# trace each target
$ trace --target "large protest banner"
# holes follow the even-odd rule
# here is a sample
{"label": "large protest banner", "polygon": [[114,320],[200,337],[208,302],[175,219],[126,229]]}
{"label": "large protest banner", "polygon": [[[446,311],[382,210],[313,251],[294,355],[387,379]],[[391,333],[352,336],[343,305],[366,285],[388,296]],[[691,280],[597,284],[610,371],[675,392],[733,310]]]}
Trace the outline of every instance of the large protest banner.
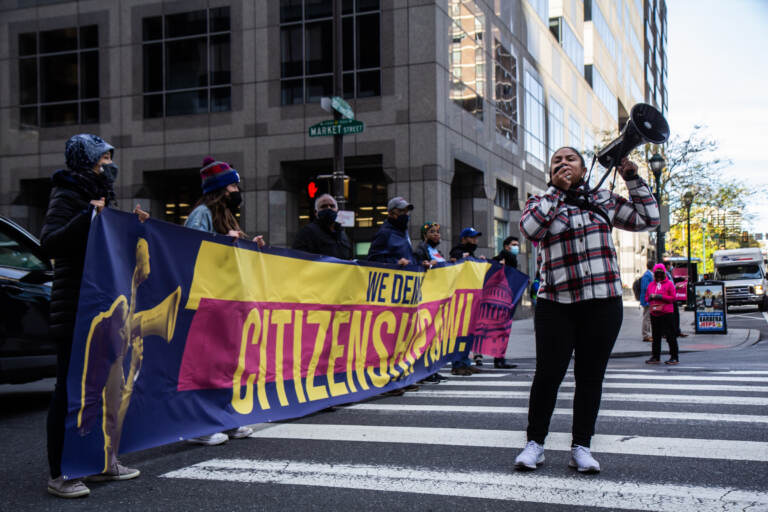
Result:
{"label": "large protest banner", "polygon": [[476,260],[438,266],[427,271],[417,266],[399,268],[367,262],[348,262],[285,249],[259,248],[252,242],[209,234],[154,220],[142,224],[132,215],[107,209],[95,217],[90,231],[67,386],[69,397],[62,473],[71,478],[102,472],[115,454],[138,450],[250,424],[300,417],[335,404],[356,401],[416,382],[472,351],[497,356],[506,349],[512,315],[529,279],[524,274],[495,263]]}

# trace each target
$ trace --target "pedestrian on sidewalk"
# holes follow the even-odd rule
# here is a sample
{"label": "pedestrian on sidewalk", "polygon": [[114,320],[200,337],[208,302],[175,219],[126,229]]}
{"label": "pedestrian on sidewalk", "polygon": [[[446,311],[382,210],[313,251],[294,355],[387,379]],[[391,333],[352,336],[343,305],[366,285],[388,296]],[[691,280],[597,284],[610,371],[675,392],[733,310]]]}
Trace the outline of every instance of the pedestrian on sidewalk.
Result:
{"label": "pedestrian on sidewalk", "polygon": [[[242,231],[237,220],[236,215],[242,201],[239,185],[240,180],[238,172],[226,162],[216,160],[209,156],[204,159],[203,166],[200,171],[202,191],[203,195],[198,201],[186,220],[184,226],[214,234],[226,235],[237,238],[247,239],[247,235]],[[220,432],[189,439],[190,443],[212,446],[222,444],[230,439],[239,439],[248,437],[253,431],[250,427],[242,426],[224,432]],[[252,239],[261,247],[265,245],[262,236],[257,236]]]}
{"label": "pedestrian on sidewalk", "polygon": [[649,303],[646,299],[646,291],[649,285],[653,280],[653,274],[651,271],[654,265],[652,261],[647,261],[647,269],[641,277],[640,284],[640,291],[641,289],[639,300],[643,312],[642,317],[641,332],[642,338],[644,342],[652,342],[651,329],[651,320]]}
{"label": "pedestrian on sidewalk", "polygon": [[[81,479],[65,479],[61,470],[67,408],[67,381],[79,295],[84,269],[89,230],[92,220],[106,208],[115,204],[114,184],[118,167],[112,162],[114,147],[96,135],[80,134],[71,137],[65,144],[66,169],[57,170],[52,177],[52,190],[40,237],[42,250],[55,262],[51,296],[49,328],[51,337],[57,344],[57,363],[56,382],[47,417],[47,446],[50,475],[46,489],[50,494],[64,498],[86,497],[91,492]],[[113,454],[104,472],[88,478],[99,481],[132,479],[139,476],[140,470],[124,467]],[[137,206],[135,211],[142,222],[148,215]]]}
{"label": "pedestrian on sidewalk", "polygon": [[653,269],[654,281],[647,287],[645,295],[650,310],[653,340],[652,345],[652,357],[645,362],[648,364],[660,364],[661,340],[662,336],[666,336],[670,349],[670,358],[664,364],[675,365],[679,364],[678,348],[676,330],[674,323],[674,310],[673,305],[676,299],[675,284],[668,278],[663,264],[656,264]]}
{"label": "pedestrian on sidewalk", "polygon": [[519,230],[530,240],[539,242],[541,282],[535,310],[536,368],[530,395],[526,446],[513,463],[517,469],[536,469],[544,460],[544,446],[560,385],[575,351],[574,373],[575,386],[570,467],[586,473],[600,472],[600,466],[589,451],[600,404],[603,380],[607,364],[622,322],[622,287],[619,268],[611,234],[612,226],[629,231],[651,230],[659,224],[658,206],[649,187],[637,173],[637,166],[625,157],[616,168],[629,190],[629,199],[604,189],[592,191],[584,178],[586,171],[584,159],[575,148],[563,147],[554,152],[550,165],[550,182],[545,194],[529,198],[521,217]]}

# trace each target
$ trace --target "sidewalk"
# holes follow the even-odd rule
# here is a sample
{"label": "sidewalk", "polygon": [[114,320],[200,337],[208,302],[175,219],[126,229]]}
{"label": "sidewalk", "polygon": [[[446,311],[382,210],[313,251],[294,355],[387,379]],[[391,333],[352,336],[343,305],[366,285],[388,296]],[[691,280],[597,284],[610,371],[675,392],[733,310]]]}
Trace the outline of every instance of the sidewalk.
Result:
{"label": "sidewalk", "polygon": [[[760,333],[754,329],[728,329],[728,334],[695,334],[693,322],[694,316],[693,311],[684,311],[681,307],[681,329],[688,337],[678,339],[680,353],[720,349],[751,345],[758,341]],[[641,332],[642,311],[637,301],[625,300],[623,322],[611,358],[629,357],[650,355],[651,343],[642,341]],[[516,319],[512,324],[509,343],[505,357],[512,360],[528,358],[535,358],[535,348],[533,322],[532,318]],[[668,354],[668,348],[666,341],[662,338],[662,354]]]}

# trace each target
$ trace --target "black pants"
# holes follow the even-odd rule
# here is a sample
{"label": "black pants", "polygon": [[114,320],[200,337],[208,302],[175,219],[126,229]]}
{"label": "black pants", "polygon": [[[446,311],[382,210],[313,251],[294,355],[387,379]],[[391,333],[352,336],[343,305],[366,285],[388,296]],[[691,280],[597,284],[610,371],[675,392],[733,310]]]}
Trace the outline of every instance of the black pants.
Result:
{"label": "black pants", "polygon": [[57,340],[58,344],[57,363],[57,380],[49,408],[47,420],[47,441],[48,457],[51,477],[56,478],[61,475],[61,464],[64,441],[66,412],[67,412],[67,377],[72,344],[72,338]]}
{"label": "black pants", "polygon": [[674,313],[669,313],[656,316],[651,315],[652,336],[653,340],[652,345],[652,357],[656,359],[660,359],[661,349],[661,338],[665,336],[670,348],[670,353],[671,359],[677,360],[679,357],[678,351],[677,336]]}
{"label": "black pants", "polygon": [[543,444],[547,435],[559,388],[568,368],[572,355],[575,351],[574,373],[575,383],[572,436],[573,444],[589,447],[599,409],[605,370],[623,319],[622,299],[618,297],[609,299],[597,299],[569,304],[563,304],[539,298],[536,305],[534,321],[536,333],[536,370],[531,390],[529,406],[527,435],[528,439]]}
{"label": "black pants", "polygon": [[682,332],[680,326],[680,320],[679,305],[676,299],[673,303],[674,312],[673,313],[674,318],[673,319],[674,331],[677,338]]}

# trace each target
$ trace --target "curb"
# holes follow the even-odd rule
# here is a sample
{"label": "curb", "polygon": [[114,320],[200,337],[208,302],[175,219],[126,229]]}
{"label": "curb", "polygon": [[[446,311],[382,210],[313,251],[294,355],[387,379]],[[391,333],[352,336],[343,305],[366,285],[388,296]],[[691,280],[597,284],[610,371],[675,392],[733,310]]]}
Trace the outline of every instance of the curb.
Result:
{"label": "curb", "polygon": [[[679,352],[680,354],[687,353],[704,352],[712,350],[723,350],[743,348],[757,344],[760,340],[760,331],[757,329],[746,329],[747,333],[743,341],[732,346],[714,349],[696,350],[690,349],[688,350],[680,348]],[[631,351],[629,352],[624,352],[612,353],[609,359],[638,357],[648,355],[650,351]],[[669,355],[669,350],[661,350],[661,354],[665,355]]]}

